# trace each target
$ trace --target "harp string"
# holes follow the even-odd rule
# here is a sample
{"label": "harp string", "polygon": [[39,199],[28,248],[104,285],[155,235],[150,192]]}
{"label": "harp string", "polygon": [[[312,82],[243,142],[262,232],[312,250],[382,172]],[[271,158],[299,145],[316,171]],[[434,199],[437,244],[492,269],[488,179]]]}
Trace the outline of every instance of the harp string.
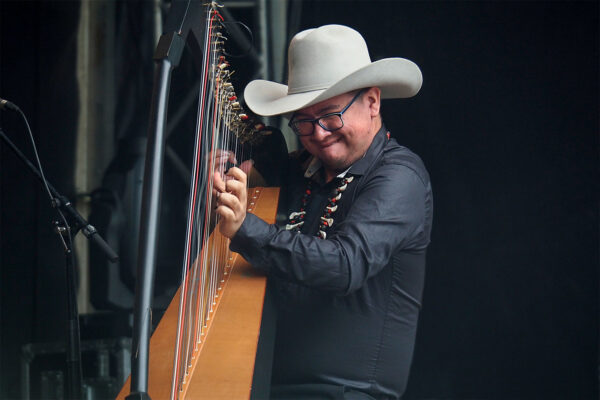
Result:
{"label": "harp string", "polygon": [[213,196],[213,174],[218,173],[225,179],[224,174],[233,161],[249,158],[246,149],[264,127],[248,118],[237,101],[233,86],[230,80],[232,73],[225,57],[224,44],[227,39],[222,32],[223,19],[218,10],[219,5],[213,1],[206,8],[203,51],[204,57],[202,67],[193,162],[193,170],[188,208],[188,219],[179,306],[178,321],[171,392],[171,399],[180,399],[189,381],[195,360],[204,341],[231,268],[232,257],[229,251],[229,241],[214,229],[218,224]]}
{"label": "harp string", "polygon": [[206,145],[203,140],[206,136],[205,127],[207,103],[208,99],[206,95],[209,90],[210,82],[208,78],[209,74],[210,56],[210,40],[214,18],[212,7],[207,7],[204,43],[204,61],[201,73],[201,82],[198,105],[198,116],[194,148],[193,175],[191,185],[191,193],[188,208],[188,227],[186,233],[186,239],[180,296],[179,311],[172,380],[171,399],[179,398],[179,392],[184,380],[189,363],[190,343],[190,322],[196,332],[199,328],[199,324],[202,317],[193,311],[191,306],[194,302],[194,296],[197,309],[204,308],[201,304],[204,293],[199,291],[198,282],[200,271],[196,268],[192,268],[193,255],[200,254],[200,258],[195,258],[200,265],[204,264],[201,252],[202,247],[198,237],[199,232],[204,237],[203,225],[205,213],[199,201],[206,190],[206,181],[200,177],[206,174],[206,168],[201,160],[201,156]]}

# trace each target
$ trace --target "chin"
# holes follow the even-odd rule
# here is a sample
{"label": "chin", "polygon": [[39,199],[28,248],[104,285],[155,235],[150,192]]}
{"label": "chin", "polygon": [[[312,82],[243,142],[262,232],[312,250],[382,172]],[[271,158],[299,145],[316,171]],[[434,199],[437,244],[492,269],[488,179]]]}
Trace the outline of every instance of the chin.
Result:
{"label": "chin", "polygon": [[320,155],[321,155],[320,159],[325,163],[333,165],[338,165],[345,162],[347,158],[348,157],[344,154],[334,150],[335,149],[330,149],[333,151],[322,151]]}
{"label": "chin", "polygon": [[324,166],[328,169],[333,171],[337,171],[341,172],[349,167],[349,165],[345,159],[321,159],[322,162]]}

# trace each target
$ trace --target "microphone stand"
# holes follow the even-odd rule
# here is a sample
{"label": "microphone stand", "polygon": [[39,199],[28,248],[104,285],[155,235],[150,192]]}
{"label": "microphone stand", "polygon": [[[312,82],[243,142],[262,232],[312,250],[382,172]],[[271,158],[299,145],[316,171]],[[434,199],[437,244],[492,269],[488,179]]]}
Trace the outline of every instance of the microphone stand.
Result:
{"label": "microphone stand", "polygon": [[[75,278],[75,269],[71,238],[81,230],[88,239],[97,245],[111,262],[117,262],[118,256],[103,239],[94,227],[83,218],[68,199],[57,191],[50,183],[46,181],[48,188],[53,195],[52,206],[63,212],[73,226],[72,231],[68,224],[57,221],[53,222],[55,231],[59,236],[64,247],[66,263],[67,303],[67,343],[66,347],[67,373],[67,399],[82,399],[82,375],[80,341],[80,332],[78,310],[76,293],[77,289]],[[30,162],[27,158],[5,134],[0,126],[0,137],[25,165],[43,182],[42,175],[36,166]]]}

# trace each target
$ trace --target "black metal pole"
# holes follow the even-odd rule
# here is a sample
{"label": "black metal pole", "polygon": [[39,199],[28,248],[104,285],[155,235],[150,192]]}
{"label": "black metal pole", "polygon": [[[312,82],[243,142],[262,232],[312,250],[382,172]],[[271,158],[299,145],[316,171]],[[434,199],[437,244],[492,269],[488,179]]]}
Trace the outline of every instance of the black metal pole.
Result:
{"label": "black metal pole", "polygon": [[137,272],[132,349],[131,393],[125,398],[129,400],[136,399],[151,399],[147,393],[148,385],[149,344],[152,322],[152,300],[156,259],[163,164],[165,144],[166,120],[171,72],[178,65],[184,46],[184,39],[174,32],[161,36],[154,59],[158,62],[155,74],[146,156],[142,200]]}
{"label": "black metal pole", "polygon": [[75,277],[75,268],[71,245],[70,234],[68,230],[64,236],[67,243],[67,247],[65,251],[66,263],[67,298],[68,315],[67,322],[67,337],[69,338],[66,351],[67,361],[67,399],[82,399],[82,370],[80,344],[80,331],[78,309],[76,293],[77,293],[77,287]]}

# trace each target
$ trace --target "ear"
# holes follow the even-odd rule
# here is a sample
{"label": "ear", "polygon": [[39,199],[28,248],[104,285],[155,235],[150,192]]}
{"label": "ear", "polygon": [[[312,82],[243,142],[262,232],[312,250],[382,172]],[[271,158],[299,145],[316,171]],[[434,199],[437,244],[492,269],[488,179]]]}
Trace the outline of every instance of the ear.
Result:
{"label": "ear", "polygon": [[379,115],[380,110],[381,90],[377,87],[370,87],[363,95],[364,100],[368,103],[369,108],[371,117],[375,117]]}

